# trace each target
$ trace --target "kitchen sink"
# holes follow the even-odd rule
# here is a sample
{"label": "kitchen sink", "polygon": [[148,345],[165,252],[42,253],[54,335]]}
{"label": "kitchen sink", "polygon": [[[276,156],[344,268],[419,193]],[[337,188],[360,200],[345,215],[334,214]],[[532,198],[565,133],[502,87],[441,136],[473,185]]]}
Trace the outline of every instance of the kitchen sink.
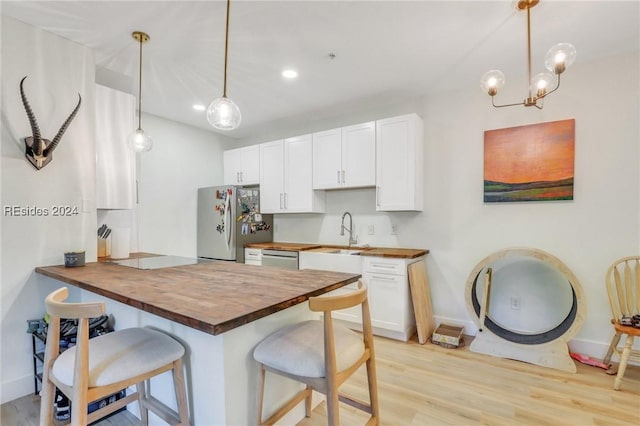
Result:
{"label": "kitchen sink", "polygon": [[351,255],[356,255],[360,254],[363,250],[343,249],[337,249],[333,251],[327,251],[324,253],[332,254]]}

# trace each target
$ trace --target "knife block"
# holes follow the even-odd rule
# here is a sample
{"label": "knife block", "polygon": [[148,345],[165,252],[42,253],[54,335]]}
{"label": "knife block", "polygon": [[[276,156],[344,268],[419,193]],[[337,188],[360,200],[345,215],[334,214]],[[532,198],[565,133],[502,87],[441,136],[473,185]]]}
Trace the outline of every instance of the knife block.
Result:
{"label": "knife block", "polygon": [[110,237],[106,238],[108,239],[98,238],[98,252],[97,256],[100,257],[109,257],[111,253],[111,242]]}

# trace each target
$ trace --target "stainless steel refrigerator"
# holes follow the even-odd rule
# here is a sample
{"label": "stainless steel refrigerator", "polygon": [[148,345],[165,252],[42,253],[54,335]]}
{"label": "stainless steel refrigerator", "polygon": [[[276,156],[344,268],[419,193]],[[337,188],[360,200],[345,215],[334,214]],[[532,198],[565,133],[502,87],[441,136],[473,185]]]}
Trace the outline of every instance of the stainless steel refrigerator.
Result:
{"label": "stainless steel refrigerator", "polygon": [[198,188],[197,257],[202,258],[235,261],[239,263],[244,263],[244,245],[248,243],[269,242],[273,241],[273,216],[260,214],[259,188],[245,188],[233,186],[215,186],[215,187]]}

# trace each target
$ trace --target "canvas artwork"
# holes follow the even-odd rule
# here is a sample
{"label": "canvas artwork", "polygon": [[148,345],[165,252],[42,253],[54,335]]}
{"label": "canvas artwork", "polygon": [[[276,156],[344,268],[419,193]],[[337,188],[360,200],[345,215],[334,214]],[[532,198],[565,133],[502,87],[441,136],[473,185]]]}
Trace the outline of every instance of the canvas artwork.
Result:
{"label": "canvas artwork", "polygon": [[484,136],[484,202],[494,202],[546,201],[557,200],[573,200],[575,119],[564,120],[517,127],[485,131]]}

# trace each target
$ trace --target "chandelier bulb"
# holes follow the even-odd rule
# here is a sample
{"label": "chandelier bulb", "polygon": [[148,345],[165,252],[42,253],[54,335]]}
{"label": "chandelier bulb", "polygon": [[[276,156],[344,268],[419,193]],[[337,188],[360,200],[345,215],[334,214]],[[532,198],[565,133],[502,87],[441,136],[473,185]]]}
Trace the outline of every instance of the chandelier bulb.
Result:
{"label": "chandelier bulb", "polygon": [[505,83],[505,78],[504,73],[498,70],[490,70],[483,75],[481,79],[481,88],[491,96],[495,96],[499,89],[503,87]]}
{"label": "chandelier bulb", "polygon": [[575,60],[576,54],[576,50],[574,46],[568,43],[559,43],[550,48],[545,57],[545,67],[550,71],[558,75],[564,72],[568,67],[572,65]]}
{"label": "chandelier bulb", "polygon": [[153,141],[151,137],[145,133],[143,129],[139,128],[129,134],[128,139],[128,143],[131,148],[136,152],[147,152],[151,150],[153,146]]}

